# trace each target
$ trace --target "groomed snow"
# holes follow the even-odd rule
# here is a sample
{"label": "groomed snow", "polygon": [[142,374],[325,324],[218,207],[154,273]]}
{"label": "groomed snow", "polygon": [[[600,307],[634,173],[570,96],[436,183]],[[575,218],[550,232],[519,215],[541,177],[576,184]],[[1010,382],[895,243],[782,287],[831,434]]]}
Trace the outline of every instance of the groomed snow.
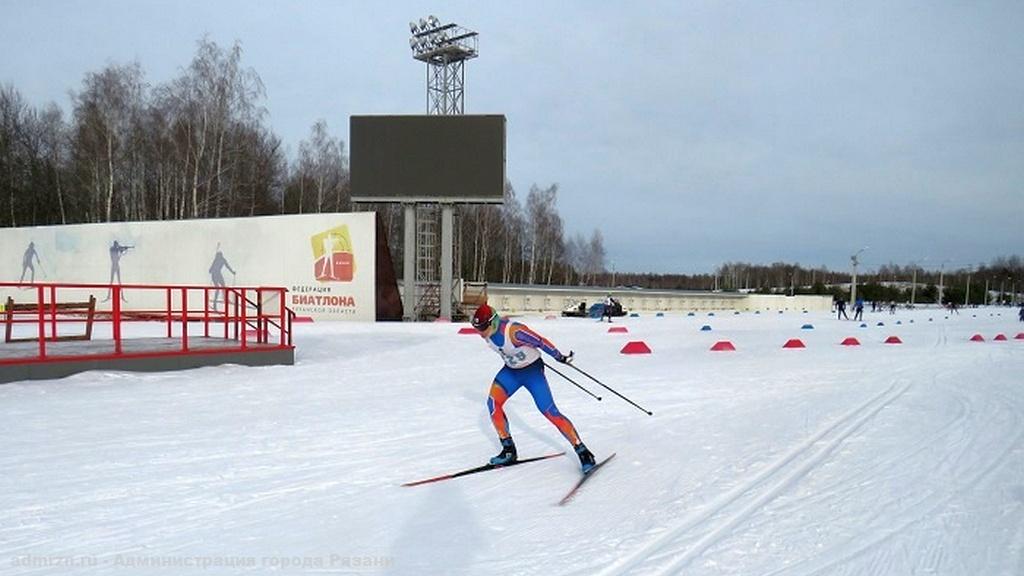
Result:
{"label": "groomed snow", "polygon": [[[649,417],[578,375],[580,381],[605,398],[599,403],[549,372],[556,400],[598,457],[619,454],[564,508],[555,505],[578,477],[578,462],[570,456],[409,489],[399,484],[480,464],[499,449],[485,409],[486,393],[501,360],[475,335],[458,335],[455,324],[298,324],[296,366],[261,368],[230,366],[160,374],[92,372],[60,380],[0,385],[0,574],[407,574],[525,575],[574,574],[800,575],[893,574],[1019,575],[1024,573],[1024,344],[1015,309],[970,309],[948,319],[939,309],[867,314],[867,328],[823,314],[785,313],[645,316],[615,320],[630,333],[608,334],[608,324],[580,319],[523,318],[562,348],[575,350],[579,366],[653,411]],[[522,390],[506,404],[522,457],[569,448]],[[625,357],[617,351],[631,339],[647,342],[654,354]],[[718,340],[731,340],[736,352],[709,352]],[[782,349],[790,338],[801,338],[806,349]],[[838,345],[848,335],[860,339],[858,348]],[[904,344],[882,344],[892,334]],[[986,342],[968,341],[977,332]]]}

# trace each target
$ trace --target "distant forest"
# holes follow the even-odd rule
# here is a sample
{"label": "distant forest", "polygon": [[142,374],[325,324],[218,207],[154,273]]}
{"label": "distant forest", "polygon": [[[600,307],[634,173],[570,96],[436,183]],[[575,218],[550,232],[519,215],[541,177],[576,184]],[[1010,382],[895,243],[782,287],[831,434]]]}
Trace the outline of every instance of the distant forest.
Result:
{"label": "distant forest", "polygon": [[[939,265],[939,269],[926,269],[919,265],[900,266],[892,263],[880,266],[877,270],[859,271],[857,279],[858,297],[867,301],[909,303],[937,303],[941,287],[942,301],[948,303],[979,305],[987,303],[1021,304],[1024,290],[1024,260],[1018,256],[994,258],[990,263],[968,268]],[[595,278],[598,284],[661,289],[743,291],[768,294],[808,294],[829,295],[848,300],[850,296],[851,273],[847,271],[837,272],[824,267],[808,268],[799,265],[779,262],[768,265],[729,263],[719,266],[714,273],[699,275],[604,273]]]}
{"label": "distant forest", "polygon": [[[0,85],[0,227],[127,221],[164,220],[376,210],[383,215],[395,261],[401,262],[401,213],[396,205],[352,206],[346,142],[331,135],[326,120],[316,120],[290,162],[280,139],[268,125],[263,82],[255,70],[243,66],[240,44],[225,48],[206,38],[199,41],[193,59],[165,84],[149,85],[139,63],[113,64],[86,74],[77,90],[71,90],[71,112],[67,114],[53,102],[40,107],[26,101],[15,86]],[[504,207],[461,207],[458,234],[462,277],[473,280],[524,283],[590,283],[604,267],[605,253],[600,232],[566,238],[557,208],[557,185],[532,186],[523,200],[507,182]]]}
{"label": "distant forest", "polygon": [[[352,205],[347,151],[344,140],[331,135],[326,120],[316,120],[291,161],[280,139],[267,124],[264,86],[256,71],[243,65],[241,45],[223,47],[203,37],[191,62],[166,84],[149,85],[140,63],[112,64],[84,76],[77,90],[71,90],[71,111],[66,114],[57,104],[32,105],[11,85],[0,85],[0,227],[127,221],[166,220],[375,210],[381,214],[396,264],[402,262],[402,211],[395,205]],[[531,185],[525,199],[506,181],[504,206],[463,206],[458,209],[457,254],[464,280],[508,283],[619,286],[672,289],[841,294],[850,274],[781,263],[766,265],[727,263],[707,275],[609,273],[602,232],[566,235],[557,204],[558,185]],[[997,259],[974,270],[917,271],[918,290],[909,290],[915,267],[888,265],[858,277],[859,290],[866,298],[885,301],[935,301],[941,281],[945,299],[966,298],[968,275],[971,283],[971,302],[982,302],[986,283],[991,294],[1024,290],[1024,267],[1019,256]]]}

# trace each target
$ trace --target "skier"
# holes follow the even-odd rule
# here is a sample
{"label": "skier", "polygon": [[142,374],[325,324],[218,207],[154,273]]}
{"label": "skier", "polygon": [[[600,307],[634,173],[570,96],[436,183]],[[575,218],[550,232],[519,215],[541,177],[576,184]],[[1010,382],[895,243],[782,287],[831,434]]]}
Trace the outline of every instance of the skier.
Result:
{"label": "skier", "polygon": [[841,319],[846,318],[844,319],[850,320],[846,312],[846,300],[839,299],[836,304],[837,312],[837,319]]}
{"label": "skier", "polygon": [[604,301],[604,306],[601,319],[599,321],[603,321],[606,315],[609,323],[612,323],[612,316],[615,302],[609,293]]}
{"label": "skier", "polygon": [[863,320],[864,305],[864,301],[858,297],[855,304],[855,314],[854,319],[855,321],[859,320]]}
{"label": "skier", "polygon": [[549,385],[544,373],[544,363],[541,359],[540,350],[546,353],[561,363],[570,363],[574,357],[572,351],[567,355],[562,354],[555,345],[523,324],[500,317],[494,309],[485,303],[476,310],[472,319],[472,325],[495,351],[503,358],[505,365],[496,375],[491,386],[487,403],[491,419],[502,445],[501,453],[490,459],[491,465],[502,465],[515,462],[517,458],[516,448],[509,431],[509,425],[503,409],[504,404],[519,388],[524,387],[530,392],[538,409],[560,432],[572,445],[580,461],[583,473],[588,472],[595,464],[595,457],[583,443],[571,421],[559,412],[554,402]]}

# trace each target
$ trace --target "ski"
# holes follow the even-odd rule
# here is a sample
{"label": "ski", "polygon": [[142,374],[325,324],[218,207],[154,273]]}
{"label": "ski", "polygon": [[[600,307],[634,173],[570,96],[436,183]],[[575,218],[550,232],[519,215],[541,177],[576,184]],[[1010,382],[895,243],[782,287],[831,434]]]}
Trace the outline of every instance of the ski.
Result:
{"label": "ski", "polygon": [[590,478],[604,465],[615,457],[616,453],[612,453],[612,454],[597,464],[582,476],[573,488],[559,501],[558,505],[561,506],[569,502],[586,481]]}
{"label": "ski", "polygon": [[520,459],[510,464],[499,465],[487,464],[477,467],[435,477],[402,484],[401,486],[406,487],[416,486],[460,477],[490,470],[510,467],[518,465],[562,456],[566,452],[560,452],[541,456],[522,459]]}

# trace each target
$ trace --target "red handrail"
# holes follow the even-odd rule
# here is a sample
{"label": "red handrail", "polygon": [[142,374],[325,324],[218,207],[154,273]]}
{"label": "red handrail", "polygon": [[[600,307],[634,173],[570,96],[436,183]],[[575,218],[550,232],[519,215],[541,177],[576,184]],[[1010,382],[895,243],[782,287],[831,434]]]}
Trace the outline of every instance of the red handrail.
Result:
{"label": "red handrail", "polygon": [[[0,320],[10,323],[11,330],[16,325],[37,325],[37,337],[19,337],[19,341],[37,341],[38,349],[34,356],[25,356],[23,348],[18,358],[7,357],[0,346],[0,365],[65,360],[72,358],[92,359],[143,356],[168,356],[188,354],[202,345],[189,339],[201,334],[204,339],[211,339],[210,323],[224,323],[224,337],[216,340],[235,340],[236,346],[217,346],[216,352],[262,350],[293,347],[292,322],[296,314],[285,306],[287,288],[256,286],[219,287],[184,285],[53,283],[49,282],[25,284],[0,282],[0,291],[22,300],[15,300],[15,307],[0,314]],[[58,324],[81,323],[82,306],[79,302],[82,291],[100,291],[108,293],[103,308],[97,300],[93,314],[87,315],[85,322],[110,323],[114,352],[61,352],[56,355],[48,347],[49,343],[67,339],[85,339],[91,336],[90,330],[79,336],[58,335]],[[154,320],[166,323],[166,337],[173,340],[175,319],[180,322],[180,346],[157,351],[124,351],[125,329],[132,325]],[[265,298],[278,298],[279,305],[274,313],[266,315],[263,304]],[[204,300],[201,308],[189,310],[190,292]],[[210,298],[213,293],[222,296],[221,309],[211,308]],[[202,332],[189,333],[189,324],[202,323]],[[252,325],[256,330],[256,338],[251,342],[246,327]],[[133,302],[129,305],[123,297],[127,291]],[[277,335],[272,342],[270,335],[272,328]],[[22,295],[35,294],[28,302]]]}

